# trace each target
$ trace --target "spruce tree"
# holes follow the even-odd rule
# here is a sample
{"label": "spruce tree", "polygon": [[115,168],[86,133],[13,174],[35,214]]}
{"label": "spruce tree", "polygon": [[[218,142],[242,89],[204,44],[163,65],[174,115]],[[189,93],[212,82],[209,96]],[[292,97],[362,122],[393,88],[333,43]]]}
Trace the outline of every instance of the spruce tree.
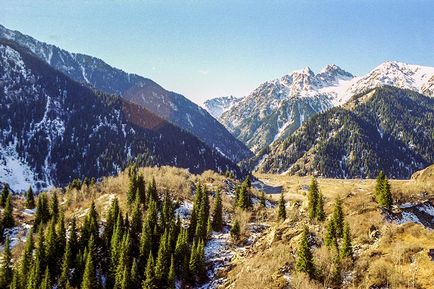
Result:
{"label": "spruce tree", "polygon": [[0,288],[8,288],[10,283],[12,280],[12,273],[13,275],[12,266],[12,254],[10,248],[10,241],[9,237],[7,237],[4,246],[4,250],[1,262],[0,271]]}
{"label": "spruce tree", "polygon": [[376,185],[380,187],[378,193],[376,190],[376,199],[379,205],[382,207],[389,209],[391,208],[393,201],[391,192],[390,185],[386,177],[384,176],[383,178],[379,180],[377,178],[377,182],[380,181],[382,185]]}
{"label": "spruce tree", "polygon": [[4,184],[1,195],[0,200],[0,206],[4,208],[6,204],[7,199],[10,193],[9,189],[9,185],[7,183],[5,184]]}
{"label": "spruce tree", "polygon": [[261,193],[260,199],[260,203],[263,208],[267,207],[266,206],[266,200],[265,193],[263,190]]}
{"label": "spruce tree", "polygon": [[3,222],[2,223],[4,228],[10,228],[14,227],[15,223],[13,213],[13,209],[12,196],[13,195],[9,194],[6,201],[3,218]]}
{"label": "spruce tree", "polygon": [[91,254],[87,254],[86,263],[82,281],[81,285],[81,289],[92,289],[97,288],[97,284],[96,275],[95,269]]}
{"label": "spruce tree", "polygon": [[48,265],[45,270],[45,273],[41,284],[40,289],[50,289],[52,288],[51,283],[50,271],[48,267]]}
{"label": "spruce tree", "polygon": [[142,288],[145,289],[156,289],[158,288],[158,284],[156,278],[155,279],[154,264],[154,259],[151,251],[147,261],[147,262],[145,274],[145,280],[143,281]]}
{"label": "spruce tree", "polygon": [[333,218],[331,218],[328,223],[326,232],[325,241],[325,245],[328,247],[333,246],[337,247],[337,240],[336,227],[335,222]]}
{"label": "spruce tree", "polygon": [[35,203],[34,194],[31,186],[30,186],[26,194],[26,208],[30,209],[34,209],[35,207]]}
{"label": "spruce tree", "polygon": [[348,222],[345,222],[343,231],[342,246],[340,252],[340,256],[341,258],[345,258],[349,257],[352,258],[353,254],[352,246],[351,241],[351,235],[349,226]]}
{"label": "spruce tree", "polygon": [[335,202],[333,215],[332,217],[335,224],[336,234],[337,237],[342,238],[343,234],[344,217],[342,208],[342,204],[340,198],[338,197]]}
{"label": "spruce tree", "polygon": [[140,283],[138,263],[136,258],[134,258],[132,262],[131,272],[130,277],[130,282],[131,288],[140,288]]}
{"label": "spruce tree", "polygon": [[37,227],[40,223],[44,224],[49,221],[51,217],[49,209],[48,198],[46,193],[41,193],[38,197],[36,210],[34,224]]}
{"label": "spruce tree", "polygon": [[215,197],[215,199],[212,214],[212,226],[213,230],[217,232],[221,232],[223,228],[223,207],[220,193],[218,190]]}
{"label": "spruce tree", "polygon": [[231,227],[230,232],[231,237],[235,240],[239,240],[238,239],[240,235],[240,225],[238,220],[235,220]]}
{"label": "spruce tree", "polygon": [[206,272],[204,246],[204,241],[200,239],[199,243],[196,248],[196,274],[199,281],[199,282],[203,282],[206,278]]}
{"label": "spruce tree", "polygon": [[318,197],[317,203],[316,210],[315,214],[318,221],[322,221],[325,220],[324,203],[324,201],[323,196],[321,192],[319,192]]}
{"label": "spruce tree", "polygon": [[27,235],[24,251],[22,256],[20,265],[19,269],[19,273],[15,274],[20,276],[20,284],[25,285],[26,283],[29,272],[30,272],[33,259],[34,242],[33,239],[33,229],[30,229]]}
{"label": "spruce tree", "polygon": [[311,279],[314,278],[315,274],[315,270],[312,253],[309,246],[308,242],[308,238],[309,232],[307,227],[305,225],[301,238],[297,254],[296,267],[297,271],[306,273]]}
{"label": "spruce tree", "polygon": [[54,193],[51,198],[50,209],[50,216],[55,220],[53,221],[57,221],[57,220],[59,216],[59,205],[57,193]]}
{"label": "spruce tree", "polygon": [[71,251],[70,242],[67,242],[67,243],[64,254],[62,259],[61,272],[59,280],[59,289],[66,288],[67,283],[70,281],[70,275],[69,273],[72,266],[72,258]]}
{"label": "spruce tree", "polygon": [[278,207],[278,219],[282,221],[284,221],[286,218],[286,209],[284,197],[283,192],[283,190],[280,195],[280,197]]}
{"label": "spruce tree", "polygon": [[169,264],[169,254],[166,243],[168,231],[167,233],[167,229],[161,238],[160,237],[160,242],[158,252],[155,269],[155,278],[157,281],[160,287],[165,287],[167,282],[168,269],[170,269],[166,266]]}
{"label": "spruce tree", "polygon": [[318,198],[319,194],[318,184],[316,179],[313,177],[310,184],[308,194],[308,210],[309,218],[312,220],[316,218]]}
{"label": "spruce tree", "polygon": [[174,289],[176,288],[175,283],[176,279],[175,272],[175,266],[174,257],[172,253],[171,259],[169,271],[167,281],[167,288],[170,289]]}
{"label": "spruce tree", "polygon": [[252,205],[250,193],[249,179],[247,178],[242,184],[239,192],[238,201],[238,207],[240,207],[242,209],[247,209],[251,207]]}
{"label": "spruce tree", "polygon": [[[189,271],[192,277],[195,277],[197,272],[198,266],[198,262],[197,249],[198,245],[195,240],[191,248],[191,251],[189,263]],[[192,281],[194,281],[194,278],[193,279]]]}
{"label": "spruce tree", "polygon": [[383,172],[384,171],[380,171],[376,179],[375,194],[376,199],[378,203],[378,199],[381,194],[383,190],[384,182],[385,178],[386,178]]}

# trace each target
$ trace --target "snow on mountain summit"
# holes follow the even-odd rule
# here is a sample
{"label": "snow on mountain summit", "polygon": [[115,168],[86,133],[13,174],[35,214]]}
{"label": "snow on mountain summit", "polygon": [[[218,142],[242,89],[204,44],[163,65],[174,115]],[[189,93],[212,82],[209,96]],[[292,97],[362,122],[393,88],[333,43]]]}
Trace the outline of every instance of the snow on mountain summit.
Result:
{"label": "snow on mountain summit", "polygon": [[334,64],[327,65],[316,74],[308,67],[298,70],[274,80],[267,81],[261,84],[251,93],[227,111],[223,113],[219,120],[238,138],[246,143],[252,150],[256,152],[272,143],[293,133],[305,120],[318,113],[330,109],[331,107],[343,105],[354,95],[359,94],[376,87],[387,85],[405,89],[409,89],[426,95],[434,97],[434,67],[419,66],[392,61],[388,61],[381,64],[365,75],[357,77]]}

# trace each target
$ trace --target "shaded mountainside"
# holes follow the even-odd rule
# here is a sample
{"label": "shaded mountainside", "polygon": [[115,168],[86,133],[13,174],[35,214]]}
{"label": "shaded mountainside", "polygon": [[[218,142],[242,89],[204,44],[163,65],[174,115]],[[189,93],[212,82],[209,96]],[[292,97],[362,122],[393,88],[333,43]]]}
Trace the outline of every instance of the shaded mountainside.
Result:
{"label": "shaded mountainside", "polygon": [[2,182],[9,182],[12,188],[17,190],[26,189],[32,184],[39,188],[55,185],[64,185],[73,178],[87,176],[98,177],[116,173],[129,162],[136,160],[143,165],[170,165],[188,168],[192,172],[201,172],[208,169],[222,172],[228,169],[240,173],[236,165],[189,133],[175,126],[147,110],[118,97],[94,91],[85,86],[74,81],[51,67],[20,46],[10,41],[2,41],[0,43],[0,177]]}
{"label": "shaded mountainside", "polygon": [[434,99],[409,90],[404,90],[392,87],[381,87],[364,94],[355,96],[343,107],[337,107],[313,117],[291,136],[275,145],[264,159],[259,168],[260,172],[281,173],[287,172],[296,175],[304,175],[311,174],[320,176],[346,178],[365,177],[371,178],[376,176],[379,170],[384,170],[387,175],[394,178],[409,178],[413,172],[434,162]]}
{"label": "shaded mountainside", "polygon": [[55,46],[38,41],[31,37],[8,29],[0,25],[0,39],[10,39],[29,49],[38,57],[74,80],[106,93],[118,95],[147,109],[166,120],[190,132],[208,145],[227,157],[236,162],[252,156],[250,150],[227,131],[225,127],[216,120],[204,109],[195,104],[180,94],[166,90],[153,81],[134,74],[130,74],[109,65],[100,59],[86,55],[68,52]]}

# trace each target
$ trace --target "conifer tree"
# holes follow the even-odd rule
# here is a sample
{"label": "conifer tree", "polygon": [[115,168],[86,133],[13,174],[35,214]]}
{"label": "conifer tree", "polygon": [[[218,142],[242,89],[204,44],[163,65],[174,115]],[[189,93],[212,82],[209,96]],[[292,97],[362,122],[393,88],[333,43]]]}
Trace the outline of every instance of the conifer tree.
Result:
{"label": "conifer tree", "polygon": [[30,209],[34,209],[35,207],[35,203],[34,194],[31,186],[30,186],[26,194],[26,208]]}
{"label": "conifer tree", "polygon": [[351,241],[351,235],[349,226],[348,222],[345,222],[343,232],[342,246],[340,252],[340,257],[342,258],[346,258],[348,257],[352,258],[353,254],[352,246]]}
{"label": "conifer tree", "polygon": [[144,178],[142,174],[139,174],[137,178],[137,187],[136,198],[138,195],[141,204],[144,205],[146,204],[146,190]]}
{"label": "conifer tree", "polygon": [[221,232],[223,228],[223,207],[220,193],[218,190],[215,197],[214,205],[212,213],[212,226],[213,230],[217,232]]}
{"label": "conifer tree", "polygon": [[3,219],[2,223],[4,228],[10,228],[14,227],[15,223],[13,215],[13,209],[12,196],[13,195],[9,194],[6,201],[4,212]]}
{"label": "conifer tree", "polygon": [[263,191],[261,191],[260,202],[261,205],[264,209],[266,206],[266,201],[265,192]]}
{"label": "conifer tree", "polygon": [[166,266],[169,264],[169,254],[166,241],[167,239],[168,231],[167,233],[167,229],[161,238],[160,237],[160,242],[158,252],[156,263],[155,272],[155,277],[160,287],[165,287],[167,282],[168,269],[170,269]]}
{"label": "conifer tree", "polygon": [[141,267],[145,267],[147,263],[147,259],[149,255],[152,250],[152,229],[150,225],[149,220],[147,217],[144,223],[143,221],[140,239],[139,258],[139,262]]}
{"label": "conifer tree", "polygon": [[247,209],[251,207],[252,204],[251,199],[250,192],[250,188],[249,183],[250,185],[250,179],[247,177],[245,181],[242,184],[239,192],[238,201],[238,206],[243,209]]}
{"label": "conifer tree", "polygon": [[86,263],[82,281],[81,285],[81,289],[92,289],[97,288],[97,283],[94,264],[92,258],[91,254],[87,254]]}
{"label": "conifer tree", "polygon": [[30,272],[33,259],[34,242],[33,239],[33,229],[30,229],[27,235],[25,246],[23,254],[20,265],[19,270],[15,275],[19,275],[20,277],[19,284],[25,285],[26,283],[29,272]]}
{"label": "conifer tree", "polygon": [[235,240],[239,240],[238,239],[240,235],[240,225],[238,220],[235,220],[233,224],[232,225],[230,232],[231,237]]}
{"label": "conifer tree", "polygon": [[120,212],[119,203],[118,198],[114,198],[111,203],[110,207],[107,214],[106,220],[106,224],[104,228],[103,237],[102,237],[106,246],[109,247],[110,245],[111,240],[113,232],[115,228],[118,216]]}
{"label": "conifer tree", "polygon": [[315,214],[318,221],[324,221],[325,219],[324,205],[324,201],[323,194],[320,192],[319,191],[317,203],[316,210]]}
{"label": "conifer tree", "polygon": [[174,257],[172,253],[170,265],[167,282],[167,288],[170,289],[174,289],[176,288],[175,283],[176,279],[175,272],[175,268]]}
{"label": "conifer tree", "polygon": [[145,274],[145,279],[142,286],[143,289],[156,289],[158,288],[158,284],[155,277],[154,266],[154,259],[151,251],[147,261],[147,262]]}
{"label": "conifer tree", "polygon": [[51,289],[51,281],[50,272],[48,266],[47,266],[45,270],[45,273],[41,284],[40,289]]}
{"label": "conifer tree", "polygon": [[137,184],[138,182],[137,175],[134,171],[130,176],[129,185],[127,195],[127,201],[129,206],[131,206],[136,198],[137,188],[138,190]]}
{"label": "conifer tree", "polygon": [[335,222],[333,218],[331,218],[327,226],[326,234],[325,239],[325,245],[328,247],[332,246],[337,247],[338,243],[337,242],[336,227]]}
{"label": "conifer tree", "polygon": [[344,217],[342,208],[342,204],[340,198],[338,197],[335,202],[334,208],[333,217],[332,217],[335,224],[336,236],[342,239],[343,233]]}
{"label": "conifer tree", "polygon": [[20,281],[19,272],[15,270],[13,272],[12,281],[10,285],[9,289],[18,289],[22,288]]}
{"label": "conifer tree", "polygon": [[60,289],[66,288],[67,283],[70,281],[70,275],[69,273],[72,266],[72,259],[70,243],[69,240],[66,245],[65,251],[62,259],[61,272],[59,280],[59,284]]}
{"label": "conifer tree", "polygon": [[199,243],[196,248],[196,274],[198,278],[199,282],[203,282],[206,278],[205,256],[204,249],[204,241],[200,239]]}
{"label": "conifer tree", "polygon": [[314,278],[315,274],[315,266],[314,266],[312,253],[309,246],[308,241],[308,236],[309,232],[307,227],[305,225],[299,245],[297,256],[296,265],[297,271],[307,273],[310,278]]}
{"label": "conifer tree", "polygon": [[132,214],[130,229],[131,240],[134,252],[139,250],[140,241],[140,237],[139,234],[142,228],[142,219],[143,219],[141,206],[140,199],[136,198],[133,209]]}
{"label": "conifer tree", "polygon": [[377,179],[375,195],[377,203],[382,207],[389,209],[392,205],[393,201],[390,188],[390,185],[385,175],[384,175],[381,171],[377,177]]}
{"label": "conifer tree", "polygon": [[12,273],[13,275],[12,266],[12,254],[10,248],[10,240],[7,236],[4,247],[4,251],[2,257],[0,269],[0,288],[8,288],[12,280]]}
{"label": "conifer tree", "polygon": [[317,217],[316,212],[317,214],[317,207],[319,192],[317,180],[313,177],[310,184],[308,194],[308,210],[309,218],[312,220],[316,218]]}
{"label": "conifer tree", "polygon": [[50,207],[50,214],[51,218],[53,218],[56,222],[59,216],[59,204],[58,197],[56,192],[54,192],[51,198]]}
{"label": "conifer tree", "polygon": [[50,220],[50,213],[49,209],[48,200],[46,193],[41,193],[38,197],[36,210],[34,224],[37,227],[40,223],[44,224]]}
{"label": "conifer tree", "polygon": [[[66,231],[64,219],[64,214],[62,211],[59,215],[59,218],[57,224],[57,239],[56,250],[57,250],[56,254],[59,259],[61,259],[64,253],[64,251],[66,247]],[[61,264],[60,262],[59,265]]]}
{"label": "conifer tree", "polygon": [[7,199],[10,193],[9,189],[9,185],[7,183],[5,184],[4,184],[1,195],[0,200],[0,206],[4,208],[6,204]]}
{"label": "conifer tree", "polygon": [[55,228],[55,222],[53,218],[48,227],[46,236],[45,241],[45,253],[47,264],[51,274],[55,277],[58,266],[58,264],[57,263],[61,256],[57,256],[57,234]]}
{"label": "conifer tree", "polygon": [[39,287],[41,280],[41,272],[40,265],[41,263],[40,258],[38,252],[35,257],[35,259],[32,265],[32,266],[29,277],[26,283],[26,289],[30,289],[39,288]]}
{"label": "conifer tree", "polygon": [[278,219],[282,221],[284,221],[286,218],[286,209],[284,197],[283,192],[283,190],[280,195],[280,197],[278,207]]}
{"label": "conifer tree", "polygon": [[378,203],[378,198],[381,194],[383,190],[384,182],[385,178],[386,178],[383,172],[384,171],[380,171],[376,179],[375,194]]}
{"label": "conifer tree", "polygon": [[198,262],[197,249],[198,245],[196,242],[195,240],[191,248],[191,251],[189,263],[189,271],[191,275],[191,277],[194,277],[197,272],[198,266],[197,268]]}

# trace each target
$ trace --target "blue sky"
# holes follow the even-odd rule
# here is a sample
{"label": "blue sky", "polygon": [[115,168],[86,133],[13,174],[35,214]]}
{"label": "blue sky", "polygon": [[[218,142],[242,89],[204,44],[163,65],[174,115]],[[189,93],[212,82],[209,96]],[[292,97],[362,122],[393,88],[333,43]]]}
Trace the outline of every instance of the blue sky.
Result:
{"label": "blue sky", "polygon": [[242,96],[248,94],[262,82],[308,66],[317,71],[327,64],[334,63],[355,74],[363,74],[386,60],[395,60],[417,64],[434,66],[434,1],[407,1],[400,0],[380,1],[325,1],[161,1],[12,1],[0,0],[0,24],[69,50],[89,54],[101,58],[113,66],[151,78],[170,90],[179,92],[198,103],[207,98],[226,95]]}

